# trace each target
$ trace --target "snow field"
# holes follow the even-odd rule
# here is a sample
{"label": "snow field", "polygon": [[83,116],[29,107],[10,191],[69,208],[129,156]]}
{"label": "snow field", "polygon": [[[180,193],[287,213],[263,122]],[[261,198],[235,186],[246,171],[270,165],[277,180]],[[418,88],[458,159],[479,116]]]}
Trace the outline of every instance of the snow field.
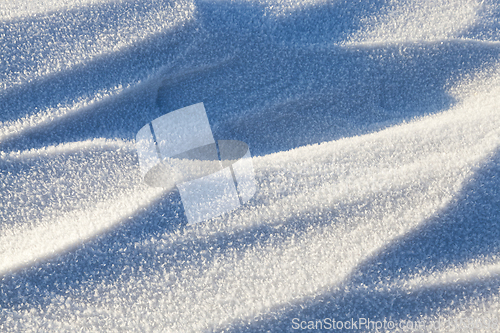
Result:
{"label": "snow field", "polygon": [[[0,111],[0,331],[134,331],[191,332],[292,331],[291,318],[358,317],[436,320],[497,317],[499,300],[497,208],[500,131],[499,6],[493,1],[237,1],[66,1],[35,4],[19,0],[0,5],[1,78]],[[259,191],[244,207],[201,224],[187,226],[175,190],[148,188],[140,179],[134,139],[137,130],[170,107],[187,102],[185,94],[206,99],[209,118],[217,135],[229,134],[250,144]]]}

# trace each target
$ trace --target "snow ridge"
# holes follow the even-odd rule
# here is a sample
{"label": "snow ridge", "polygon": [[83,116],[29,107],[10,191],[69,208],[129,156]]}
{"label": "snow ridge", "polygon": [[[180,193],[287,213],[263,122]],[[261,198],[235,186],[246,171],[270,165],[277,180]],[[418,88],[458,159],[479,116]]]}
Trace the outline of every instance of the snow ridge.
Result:
{"label": "snow ridge", "polygon": [[[0,5],[0,80],[0,331],[31,331],[294,332],[292,320],[369,318],[373,320],[458,322],[467,319],[493,320],[497,314],[500,295],[498,252],[500,144],[500,72],[499,5],[493,1],[402,0],[392,1],[226,1],[144,0],[138,1],[74,0],[39,4],[18,0]],[[134,138],[140,127],[168,111],[203,101],[216,139],[236,139],[250,144],[258,187],[256,195],[242,208],[200,224],[188,226],[177,190],[146,187],[140,176]],[[427,331],[453,331],[442,327]],[[493,331],[485,325],[477,331]]]}

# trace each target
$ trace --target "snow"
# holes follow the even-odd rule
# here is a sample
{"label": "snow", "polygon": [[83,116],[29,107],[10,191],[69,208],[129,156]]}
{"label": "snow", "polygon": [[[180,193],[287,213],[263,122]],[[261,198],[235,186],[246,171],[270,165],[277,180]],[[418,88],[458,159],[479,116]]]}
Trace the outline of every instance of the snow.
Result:
{"label": "snow", "polygon": [[[465,324],[474,323],[478,332],[497,331],[499,305],[500,139],[500,6],[496,1],[448,0],[289,1],[259,0],[24,1],[15,0],[0,5],[0,332],[34,331],[288,332],[294,332],[294,318],[306,323],[329,318],[344,322],[361,318],[407,324],[420,321],[429,324],[423,331],[471,331]],[[177,190],[150,187],[142,181],[134,139],[141,127],[166,113],[198,102],[204,103],[215,140],[239,140],[249,144],[257,183],[256,195],[240,208],[202,223],[188,226]],[[437,322],[463,325],[431,327]],[[403,326],[385,331],[412,331]]]}

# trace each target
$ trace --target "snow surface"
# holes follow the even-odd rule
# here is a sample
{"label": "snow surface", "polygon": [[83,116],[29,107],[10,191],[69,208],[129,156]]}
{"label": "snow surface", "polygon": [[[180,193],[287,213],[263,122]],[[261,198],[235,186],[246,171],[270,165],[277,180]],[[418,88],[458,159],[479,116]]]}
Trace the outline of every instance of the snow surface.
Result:
{"label": "snow surface", "polygon": [[[0,332],[101,332],[105,331],[218,332],[296,332],[293,321],[370,319],[374,321],[476,323],[475,332],[499,332],[499,328],[484,323],[500,321],[500,4],[493,0],[372,0],[360,1],[320,0],[145,0],[133,1],[87,0],[41,1],[9,0],[0,5]],[[216,140],[240,140],[250,145],[258,188],[255,197],[240,209],[189,227],[176,189],[150,188],[141,181],[134,136],[142,126],[165,113],[203,101]],[[425,327],[424,332],[472,331],[471,327]],[[411,332],[399,327],[389,331]]]}

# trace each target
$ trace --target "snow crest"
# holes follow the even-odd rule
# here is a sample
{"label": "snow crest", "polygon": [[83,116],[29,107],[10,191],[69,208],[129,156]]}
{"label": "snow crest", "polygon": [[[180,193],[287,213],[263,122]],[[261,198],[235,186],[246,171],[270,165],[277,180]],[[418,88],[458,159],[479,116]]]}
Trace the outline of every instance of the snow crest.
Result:
{"label": "snow crest", "polygon": [[[326,317],[344,322],[361,318],[404,324],[387,331],[406,331],[408,323],[423,323],[428,331],[466,331],[472,324],[478,332],[491,332],[499,302],[500,140],[500,6],[494,1],[401,0],[395,1],[220,1],[216,0],[66,1],[29,2],[18,0],[0,5],[0,171],[0,331],[29,331],[294,332],[296,322],[316,325]],[[141,179],[134,137],[142,126],[168,112],[203,101],[215,140],[240,140],[250,146],[257,185],[256,195],[240,208],[203,223],[188,226],[177,189],[148,187]]]}

